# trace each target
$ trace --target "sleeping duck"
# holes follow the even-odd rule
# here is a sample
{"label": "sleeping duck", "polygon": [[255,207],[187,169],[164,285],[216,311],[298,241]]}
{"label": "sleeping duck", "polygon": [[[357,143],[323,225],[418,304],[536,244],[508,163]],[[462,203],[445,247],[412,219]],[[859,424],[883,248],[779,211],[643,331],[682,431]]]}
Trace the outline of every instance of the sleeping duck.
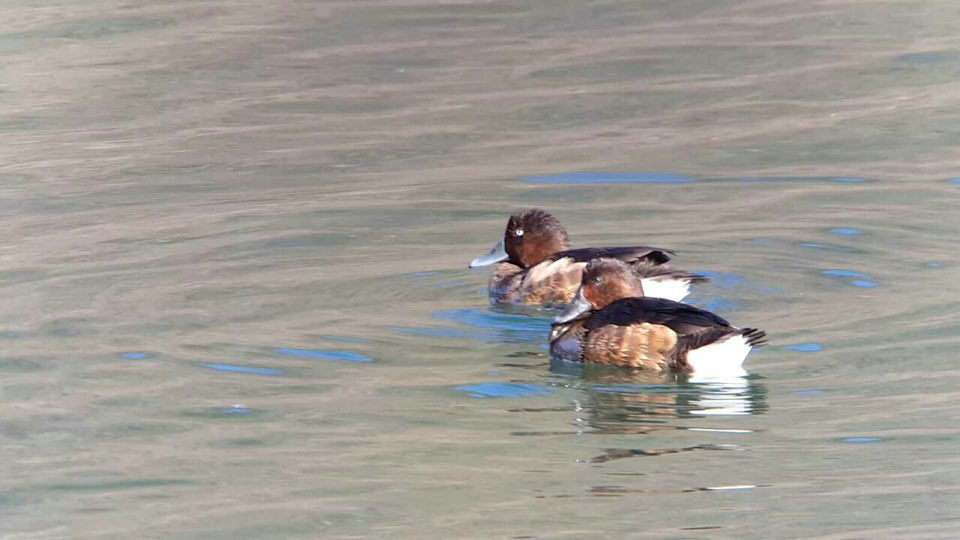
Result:
{"label": "sleeping duck", "polygon": [[534,305],[551,305],[562,306],[569,303],[580,283],[583,269],[590,260],[600,257],[612,258],[629,263],[640,277],[647,295],[679,301],[689,294],[690,284],[706,281],[705,277],[671,268],[666,265],[673,253],[666,249],[644,246],[570,249],[567,232],[555,217],[541,210],[533,209],[515,213],[509,218],[503,238],[485,255],[474,259],[468,267],[472,268],[498,263],[489,281],[489,294],[492,302]]}
{"label": "sleeping duck", "polygon": [[743,373],[741,365],[752,348],[764,344],[766,332],[751,328],[737,328],[716,314],[691,306],[667,299],[644,297],[644,283],[628,264],[616,259],[603,258],[590,261],[583,272],[582,282],[568,308],[554,319],[550,336],[551,357],[571,361],[639,368],[656,372],[691,372],[701,376],[711,374],[721,375]]}

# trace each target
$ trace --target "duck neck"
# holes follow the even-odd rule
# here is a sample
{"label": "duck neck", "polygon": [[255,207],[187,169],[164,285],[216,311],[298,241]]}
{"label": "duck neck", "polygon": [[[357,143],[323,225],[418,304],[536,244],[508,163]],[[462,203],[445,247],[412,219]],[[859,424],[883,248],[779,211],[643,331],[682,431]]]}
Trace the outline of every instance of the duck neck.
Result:
{"label": "duck neck", "polygon": [[619,282],[607,285],[601,288],[591,290],[590,299],[596,307],[596,309],[601,309],[617,301],[629,298],[643,297],[644,295],[642,284],[638,280],[629,282]]}

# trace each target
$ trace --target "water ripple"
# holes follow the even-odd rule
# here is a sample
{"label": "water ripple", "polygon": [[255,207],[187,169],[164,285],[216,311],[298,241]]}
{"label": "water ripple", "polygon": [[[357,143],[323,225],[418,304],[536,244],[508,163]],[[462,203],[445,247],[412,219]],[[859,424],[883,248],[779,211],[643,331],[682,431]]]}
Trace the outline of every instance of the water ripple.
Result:
{"label": "water ripple", "polygon": [[801,344],[784,345],[784,349],[793,351],[802,352],[818,352],[823,350],[823,346],[819,344],[813,343],[805,343]]}
{"label": "water ripple", "polygon": [[862,235],[863,233],[862,229],[852,228],[833,228],[829,230],[832,234],[844,236],[853,236]]}
{"label": "water ripple", "polygon": [[212,370],[219,371],[237,373],[263,375],[271,376],[282,374],[282,370],[274,368],[243,366],[224,364],[202,364],[202,367]]}
{"label": "water ripple", "polygon": [[696,182],[695,178],[669,173],[635,172],[576,172],[552,175],[527,177],[522,180],[527,183],[546,184],[612,185],[617,184],[684,184]]}
{"label": "water ripple", "polygon": [[302,357],[314,359],[320,359],[366,363],[373,362],[373,359],[350,351],[288,348],[275,348],[274,353],[282,355]]}
{"label": "water ripple", "polygon": [[851,285],[862,288],[874,288],[880,286],[877,282],[867,279],[871,276],[858,272],[838,269],[832,270],[825,270],[821,272],[822,275],[839,278],[852,278],[850,279],[844,279],[843,281]]}
{"label": "water ripple", "polygon": [[848,437],[841,439],[841,442],[858,444],[880,442],[882,438],[874,437]]}
{"label": "water ripple", "polygon": [[745,277],[732,273],[722,273],[704,270],[694,270],[694,273],[702,275],[710,279],[710,284],[724,288],[731,288],[745,285],[748,281]]}
{"label": "water ripple", "polygon": [[534,384],[516,383],[479,383],[481,384],[458,386],[455,390],[468,393],[469,397],[476,398],[504,398],[527,397],[547,395],[553,391],[550,388]]}
{"label": "water ripple", "polygon": [[488,342],[501,342],[508,343],[545,341],[550,329],[550,320],[546,318],[539,318],[522,315],[490,312],[471,309],[438,310],[431,315],[435,319],[454,322],[471,328],[443,327],[406,327],[392,326],[387,329],[410,334],[458,339],[470,339]]}
{"label": "water ripple", "polygon": [[862,251],[852,247],[821,243],[811,242],[804,242],[799,244],[802,247],[810,249],[814,249],[828,251],[851,253],[858,253]]}

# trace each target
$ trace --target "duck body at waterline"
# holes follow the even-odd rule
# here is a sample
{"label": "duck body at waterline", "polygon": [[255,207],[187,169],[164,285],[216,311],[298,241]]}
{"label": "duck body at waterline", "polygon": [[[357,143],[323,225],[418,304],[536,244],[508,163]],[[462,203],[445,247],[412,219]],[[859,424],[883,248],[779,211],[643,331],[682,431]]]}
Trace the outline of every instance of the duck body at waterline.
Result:
{"label": "duck body at waterline", "polygon": [[707,281],[703,276],[672,268],[667,264],[674,253],[667,249],[645,246],[569,249],[568,234],[556,218],[541,210],[534,209],[514,213],[509,219],[503,237],[487,254],[471,261],[470,268],[497,264],[489,280],[489,295],[492,302],[545,306],[565,306],[572,300],[581,280],[584,267],[592,260],[599,258],[612,258],[630,265],[642,281],[647,295],[679,301],[688,295],[692,284]]}
{"label": "duck body at waterline", "polygon": [[714,313],[667,299],[645,297],[642,281],[630,266],[616,259],[595,259],[586,265],[581,284],[568,308],[554,320],[550,337],[550,352],[554,359],[637,368],[654,372],[681,372],[723,376],[743,373],[742,364],[751,349],[765,343],[766,332],[757,329],[736,327]]}

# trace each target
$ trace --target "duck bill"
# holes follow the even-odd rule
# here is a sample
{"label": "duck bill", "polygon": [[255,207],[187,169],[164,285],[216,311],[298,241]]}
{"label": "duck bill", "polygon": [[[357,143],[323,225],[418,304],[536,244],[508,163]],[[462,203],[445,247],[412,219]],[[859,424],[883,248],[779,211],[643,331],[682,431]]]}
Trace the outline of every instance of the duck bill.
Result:
{"label": "duck bill", "polygon": [[560,324],[569,322],[577,319],[588,313],[593,309],[593,305],[583,297],[583,288],[580,287],[573,299],[566,309],[553,320],[553,324]]}
{"label": "duck bill", "polygon": [[488,253],[471,261],[468,268],[473,268],[490,265],[499,262],[507,260],[509,257],[505,249],[504,239],[501,239]]}

